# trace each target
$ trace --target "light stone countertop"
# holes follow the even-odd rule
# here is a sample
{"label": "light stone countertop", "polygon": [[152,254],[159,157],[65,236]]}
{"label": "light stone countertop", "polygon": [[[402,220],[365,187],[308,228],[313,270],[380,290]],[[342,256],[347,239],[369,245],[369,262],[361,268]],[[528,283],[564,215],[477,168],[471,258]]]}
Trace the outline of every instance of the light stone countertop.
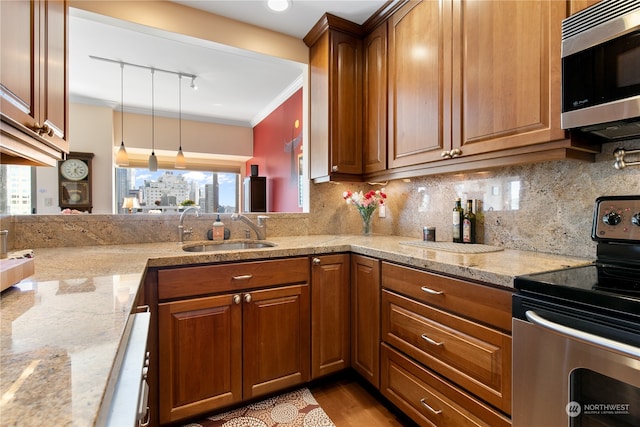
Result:
{"label": "light stone countertop", "polygon": [[223,252],[185,253],[176,242],[65,248],[35,249],[35,275],[6,290],[0,297],[1,328],[0,355],[0,426],[94,426],[132,305],[140,288],[146,268],[217,262],[224,262],[343,252],[347,251],[504,287],[513,287],[513,276],[588,264],[593,260],[513,250],[476,254],[454,253],[399,244],[414,239],[392,236],[323,235],[268,238],[277,246],[270,248]]}

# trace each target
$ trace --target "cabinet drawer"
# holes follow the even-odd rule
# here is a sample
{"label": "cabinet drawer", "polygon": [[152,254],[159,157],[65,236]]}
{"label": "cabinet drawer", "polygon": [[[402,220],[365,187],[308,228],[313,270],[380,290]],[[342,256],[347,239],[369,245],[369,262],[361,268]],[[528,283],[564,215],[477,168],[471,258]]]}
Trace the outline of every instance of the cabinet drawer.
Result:
{"label": "cabinet drawer", "polygon": [[511,302],[512,292],[469,282],[394,264],[383,262],[382,267],[382,286],[431,305],[443,308],[474,320],[494,326],[505,331],[511,332]]}
{"label": "cabinet drawer", "polygon": [[511,426],[510,420],[506,417],[475,398],[447,382],[386,345],[382,343],[381,350],[381,391],[383,395],[420,425],[444,427],[474,426],[503,427]]}
{"label": "cabinet drawer", "polygon": [[487,327],[412,300],[385,290],[382,296],[382,334],[383,340],[423,364],[505,412],[510,414],[511,406],[511,338],[507,335]]}
{"label": "cabinet drawer", "polygon": [[160,300],[178,298],[224,292],[232,292],[255,288],[295,283],[307,283],[309,274],[308,261],[306,257],[284,259],[211,265],[160,270],[158,272],[158,296]]}

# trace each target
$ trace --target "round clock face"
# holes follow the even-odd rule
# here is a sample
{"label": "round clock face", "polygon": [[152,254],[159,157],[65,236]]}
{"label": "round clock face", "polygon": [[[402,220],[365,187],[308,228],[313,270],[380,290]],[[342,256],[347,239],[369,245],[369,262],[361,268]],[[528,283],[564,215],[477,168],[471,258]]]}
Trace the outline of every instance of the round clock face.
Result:
{"label": "round clock face", "polygon": [[88,165],[80,159],[69,159],[62,163],[61,170],[61,174],[67,179],[75,181],[80,180],[86,178],[89,172]]}

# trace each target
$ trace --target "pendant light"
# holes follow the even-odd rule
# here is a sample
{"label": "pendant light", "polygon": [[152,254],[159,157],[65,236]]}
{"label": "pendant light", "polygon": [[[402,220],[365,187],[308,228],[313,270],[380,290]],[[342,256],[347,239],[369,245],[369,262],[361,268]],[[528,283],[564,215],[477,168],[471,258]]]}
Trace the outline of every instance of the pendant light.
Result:
{"label": "pendant light", "polygon": [[151,69],[152,83],[151,88],[152,86],[152,152],[149,158],[148,163],[148,167],[149,171],[157,171],[158,165],[157,159],[155,155],[154,147],[155,131],[155,125],[154,102],[154,69]]}
{"label": "pendant light", "polygon": [[128,155],[125,148],[124,141],[124,112],[123,91],[124,93],[123,84],[123,76],[124,64],[120,63],[121,71],[121,144],[116,156],[116,165],[120,167],[125,167],[129,165]]}
{"label": "pendant light", "polygon": [[178,74],[179,88],[179,148],[176,159],[175,164],[175,169],[186,169],[186,160],[183,153],[181,145],[182,127],[181,101],[181,86],[182,76]]}

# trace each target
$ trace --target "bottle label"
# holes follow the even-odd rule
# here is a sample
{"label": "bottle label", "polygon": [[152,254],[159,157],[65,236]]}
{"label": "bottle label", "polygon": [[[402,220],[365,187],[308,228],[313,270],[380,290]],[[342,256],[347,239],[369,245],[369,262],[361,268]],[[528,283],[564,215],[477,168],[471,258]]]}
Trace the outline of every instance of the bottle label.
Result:
{"label": "bottle label", "polygon": [[454,211],[453,214],[452,220],[453,224],[453,238],[455,239],[459,239],[461,238],[460,233],[460,219],[461,221],[460,215],[458,211]]}
{"label": "bottle label", "polygon": [[462,239],[463,237],[463,242],[468,243],[472,242],[471,235],[471,221],[468,219],[464,219],[463,224],[463,234]]}

